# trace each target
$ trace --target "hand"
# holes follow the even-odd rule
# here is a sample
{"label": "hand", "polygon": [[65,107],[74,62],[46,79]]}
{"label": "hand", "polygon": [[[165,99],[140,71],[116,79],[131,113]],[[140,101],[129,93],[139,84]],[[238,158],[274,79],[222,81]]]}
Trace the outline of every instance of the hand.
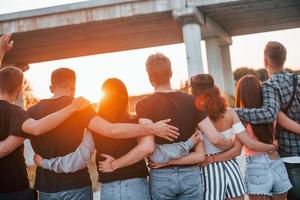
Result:
{"label": "hand", "polygon": [[167,120],[162,120],[157,122],[153,124],[152,123],[152,127],[154,131],[154,135],[157,135],[155,136],[160,137],[170,141],[174,141],[174,139],[177,139],[180,134],[176,131],[178,131],[178,128],[174,126],[167,124],[172,120],[170,119],[165,119]]}
{"label": "hand", "polygon": [[112,156],[104,154],[101,154],[102,157],[106,158],[106,160],[102,161],[99,162],[98,168],[100,172],[105,173],[112,172],[116,170],[117,169],[114,169],[113,165],[113,161],[115,161],[115,157],[114,159]]}
{"label": "hand", "polygon": [[156,169],[164,167],[170,165],[167,163],[155,163],[151,161],[150,160],[150,164],[149,162],[151,168]]}
{"label": "hand", "polygon": [[209,165],[209,163],[207,159],[204,160],[204,161],[200,163],[200,166],[203,168]]}
{"label": "hand", "polygon": [[4,53],[12,49],[13,45],[13,41],[10,41],[11,36],[12,34],[10,33],[9,33],[2,35],[0,38],[0,49],[2,53]]}
{"label": "hand", "polygon": [[279,145],[278,140],[273,139],[275,140],[273,140],[274,150],[272,151],[277,151],[279,147]]}
{"label": "hand", "polygon": [[199,131],[197,131],[189,138],[192,139],[193,143],[194,143],[194,146],[198,144],[201,140],[201,132]]}
{"label": "hand", "polygon": [[38,154],[34,154],[34,159],[33,157],[34,163],[35,163],[37,167],[41,167],[42,166],[43,158],[39,155]]}
{"label": "hand", "polygon": [[84,98],[83,97],[79,97],[75,99],[74,99],[71,104],[71,106],[75,111],[79,111],[84,109],[88,107],[89,105],[90,107],[90,102]]}

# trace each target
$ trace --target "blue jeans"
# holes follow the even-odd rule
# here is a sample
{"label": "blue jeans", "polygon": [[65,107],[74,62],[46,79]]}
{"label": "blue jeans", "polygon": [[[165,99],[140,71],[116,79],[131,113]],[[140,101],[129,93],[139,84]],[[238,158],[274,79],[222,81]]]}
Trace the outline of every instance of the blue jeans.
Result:
{"label": "blue jeans", "polygon": [[65,191],[58,192],[54,193],[49,193],[39,192],[39,199],[42,200],[93,200],[93,194],[91,186],[87,186],[82,188]]}
{"label": "blue jeans", "polygon": [[246,158],[246,163],[247,163],[245,171],[245,182],[248,194],[257,195],[262,195],[271,196],[275,194],[281,194],[289,191],[292,187],[288,175],[287,170],[283,162],[280,158],[275,160],[271,160],[267,154],[256,155],[250,156]]}
{"label": "blue jeans", "polygon": [[134,179],[130,179],[118,181],[114,181],[107,183],[101,183],[100,188],[101,193],[100,198],[100,200],[121,200],[119,199],[126,200],[151,200],[149,189],[149,185],[146,178],[132,178]]}
{"label": "blue jeans", "polygon": [[204,190],[202,177],[200,171],[200,169],[197,165],[192,167],[172,167],[160,169],[152,169],[150,175],[150,184],[152,199],[155,200],[203,200],[203,196]]}
{"label": "blue jeans", "polygon": [[287,195],[288,200],[299,200],[300,198],[300,164],[293,164],[285,163],[285,165],[287,169],[291,183],[292,183],[293,187],[288,193],[288,197]]}

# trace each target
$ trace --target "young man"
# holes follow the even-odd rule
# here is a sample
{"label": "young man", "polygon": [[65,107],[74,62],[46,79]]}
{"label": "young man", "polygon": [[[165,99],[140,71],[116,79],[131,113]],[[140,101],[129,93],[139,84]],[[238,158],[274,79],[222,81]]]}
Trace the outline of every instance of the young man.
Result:
{"label": "young man", "polygon": [[[40,135],[56,127],[75,112],[89,106],[88,102],[81,98],[78,100],[74,100],[72,104],[66,106],[64,109],[52,114],[38,120],[31,119],[21,107],[14,105],[22,90],[23,86],[23,73],[19,69],[12,67],[6,67],[0,70],[0,199],[11,200],[30,200],[34,199],[34,195],[30,190],[25,161],[23,153],[24,148],[23,144],[25,132],[31,135]],[[1,62],[6,51],[11,49],[13,43],[9,41],[11,34],[4,34],[0,39],[0,60]]]}
{"label": "young man", "polygon": [[[279,42],[272,41],[267,43],[264,52],[264,63],[270,78],[262,84],[263,107],[255,109],[237,109],[238,114],[242,120],[255,124],[264,123],[273,123],[276,119],[277,113],[281,110],[291,119],[299,123],[300,121],[300,114],[299,110],[300,106],[300,99],[299,95],[300,89],[300,76],[293,75],[287,72],[284,72],[284,65],[286,58],[286,48]],[[300,199],[300,136],[282,127],[277,127],[277,134],[279,141],[279,152],[284,161],[288,171],[290,180],[294,188],[288,192],[288,200],[293,200]]]}
{"label": "young man", "polygon": [[[42,136],[31,139],[31,143],[35,152],[44,158],[48,159],[66,155],[76,150],[82,140],[86,128],[103,135],[107,137],[120,138],[127,138],[144,136],[153,134],[162,137],[176,137],[178,134],[175,127],[168,125],[163,121],[150,126],[148,125],[122,124],[112,124],[97,116],[95,112],[90,107],[73,115],[61,125],[55,129]],[[64,198],[80,200],[81,199],[85,200],[92,199],[92,193],[90,177],[85,165],[80,171],[75,170],[73,174],[62,173],[58,173],[37,167],[35,188],[40,191],[40,200],[51,198],[58,199],[64,199]],[[73,99],[76,79],[75,74],[72,70],[65,68],[61,68],[54,71],[51,76],[51,84],[50,89],[54,95],[51,99],[46,99],[42,100],[28,111],[31,117],[38,119],[46,115],[64,107]]]}
{"label": "young man", "polygon": [[[150,124],[166,117],[171,119],[171,123],[175,126],[179,128],[180,136],[172,142],[156,137],[155,138],[156,148],[153,155],[149,158],[159,161],[165,162],[170,161],[171,166],[166,166],[161,169],[151,169],[150,175],[151,195],[154,200],[175,199],[179,200],[184,199],[196,200],[203,199],[203,188],[198,163],[204,160],[204,152],[202,147],[202,143],[198,143],[196,137],[191,135],[195,132],[195,128],[198,127],[212,140],[214,144],[223,149],[227,149],[233,146],[231,142],[217,132],[215,128],[207,117],[205,113],[198,112],[194,105],[194,98],[189,95],[173,90],[170,85],[170,81],[172,73],[170,60],[162,54],[158,53],[150,56],[147,61],[147,70],[149,77],[151,83],[155,89],[155,93],[140,101],[137,106],[137,114],[142,124]],[[100,171],[109,171],[126,166],[124,163],[128,163],[137,162],[139,152],[134,149],[126,155],[117,159],[107,156],[107,160],[99,164]],[[196,144],[195,148],[188,154],[184,153]]]}

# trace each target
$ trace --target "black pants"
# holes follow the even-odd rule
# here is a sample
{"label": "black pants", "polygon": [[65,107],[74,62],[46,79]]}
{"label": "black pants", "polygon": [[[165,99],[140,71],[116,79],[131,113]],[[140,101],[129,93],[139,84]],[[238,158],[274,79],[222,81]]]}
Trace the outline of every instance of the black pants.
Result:
{"label": "black pants", "polygon": [[290,180],[293,187],[288,193],[288,200],[300,200],[300,164],[293,164],[285,163],[289,177]]}
{"label": "black pants", "polygon": [[28,189],[29,190],[25,190],[11,193],[0,193],[0,200],[36,200],[37,198],[37,194],[34,190]]}

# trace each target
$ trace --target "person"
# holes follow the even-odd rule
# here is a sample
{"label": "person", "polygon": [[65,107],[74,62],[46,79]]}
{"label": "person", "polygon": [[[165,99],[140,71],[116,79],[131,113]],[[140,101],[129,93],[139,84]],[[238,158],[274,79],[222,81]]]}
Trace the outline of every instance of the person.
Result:
{"label": "person", "polygon": [[[264,64],[268,72],[270,78],[262,84],[262,89],[263,103],[261,108],[237,108],[236,110],[241,119],[252,124],[272,123],[274,122],[279,111],[283,111],[289,118],[298,123],[300,123],[300,114],[299,110],[300,104],[299,96],[300,88],[300,77],[284,71],[284,65],[286,58],[286,48],[281,43],[274,41],[269,41],[265,47],[264,52]],[[300,172],[299,174],[300,166],[300,136],[294,132],[278,125],[276,129],[276,134],[278,137],[279,147],[278,151],[286,166],[293,188],[288,193],[288,200],[300,199]]]}
{"label": "person", "polygon": [[[249,197],[250,200],[256,200],[269,199],[282,200],[286,199],[287,191],[293,187],[292,186],[289,180],[287,172],[283,162],[279,157],[277,151],[271,154],[267,153],[254,151],[245,147],[246,164],[245,179],[246,185]],[[236,94],[236,107],[251,108],[258,108],[262,106],[261,82],[253,75],[247,75],[240,79],[237,84]],[[254,139],[269,144],[271,144],[275,138],[274,131],[274,123],[268,123],[266,124],[248,124],[247,126],[248,134]]]}
{"label": "person", "polygon": [[[196,105],[198,109],[206,112],[219,132],[227,138],[230,139],[234,139],[234,146],[226,151],[222,150],[211,143],[208,137],[204,133],[203,137],[203,141],[205,148],[206,157],[205,162],[202,162],[202,171],[204,182],[204,199],[210,200],[211,199],[219,200],[228,199],[243,199],[245,192],[244,184],[242,180],[238,164],[235,157],[240,154],[241,148],[241,142],[250,147],[259,151],[267,151],[274,150],[277,146],[270,144],[265,144],[251,140],[248,136],[243,125],[240,121],[237,115],[233,110],[229,108],[225,98],[222,95],[218,87],[214,83],[213,77],[208,74],[199,74],[191,77],[191,83],[192,93],[196,98]],[[155,164],[157,168],[166,164]]]}
{"label": "person", "polygon": [[[179,128],[180,136],[172,142],[156,137],[151,138],[156,147],[155,151],[157,156],[161,155],[160,151],[164,151],[164,145],[166,145],[166,156],[163,160],[168,160],[168,156],[173,156],[172,149],[177,151],[180,146],[188,146],[182,144],[190,138],[194,133],[197,126],[204,132],[208,134],[216,144],[222,148],[226,149],[232,147],[232,142],[221,136],[217,138],[218,133],[204,112],[197,112],[194,103],[194,98],[189,95],[172,89],[170,85],[170,80],[172,76],[171,63],[169,58],[160,53],[148,56],[146,66],[150,81],[155,89],[155,93],[138,102],[136,109],[139,122],[145,124],[150,124],[165,118],[171,118],[171,124]],[[198,165],[199,162],[204,159],[203,145],[200,141],[187,155],[174,160],[171,166],[166,166],[161,169],[151,169],[150,174],[150,186],[152,199],[156,200],[171,199],[187,199],[196,200],[203,199],[203,192],[202,181]],[[122,160],[127,160],[127,165],[140,153],[137,151],[117,159],[111,157],[99,163],[101,171],[114,170],[114,165]]]}
{"label": "person", "polygon": [[[103,159],[103,156],[108,159],[111,157],[118,158],[130,152],[138,152],[138,156],[135,156],[135,160],[127,162],[129,159],[114,163],[114,169],[108,173],[100,167],[98,168],[99,182],[101,183],[100,188],[101,199],[107,199],[124,198],[144,200],[150,199],[149,186],[147,181],[148,171],[144,158],[150,155],[154,149],[151,138],[148,136],[142,137],[137,140],[135,139],[114,139],[103,136],[93,132],[94,141],[91,134],[87,133],[78,148],[73,152],[65,156],[48,159],[44,159],[38,155],[35,155],[35,163],[40,167],[54,171],[58,173],[73,173],[85,167],[89,161],[95,149],[95,140],[97,153],[96,156],[96,163]],[[114,123],[123,122],[137,123],[137,119],[129,113],[129,96],[125,85],[121,80],[114,78],[110,78],[103,83],[102,90],[104,96],[100,101],[98,111],[98,115],[109,121]],[[177,144],[184,148],[189,149],[199,142],[199,138],[194,135],[188,141]],[[163,154],[157,150],[154,154],[158,157]],[[127,166],[122,167],[122,163],[126,163]],[[172,157],[174,150],[172,155],[168,155],[168,157]],[[160,158],[164,159],[165,157]]]}
{"label": "person", "polygon": [[[21,107],[14,105],[22,90],[23,86],[23,72],[17,68],[13,67],[5,67],[0,70],[0,199],[11,200],[34,200],[34,194],[30,189],[28,175],[26,169],[25,159],[23,153],[24,147],[23,143],[24,139],[28,135],[40,135],[56,127],[74,113],[87,107],[90,104],[82,98],[74,100],[63,109],[37,120],[30,118],[26,112]],[[0,37],[0,60],[2,61],[4,54],[12,48],[12,41],[10,41],[11,34],[5,34]]]}
{"label": "person", "polygon": [[[104,136],[122,139],[127,138],[146,136],[152,134],[167,138],[172,137],[177,137],[178,133],[175,131],[178,129],[165,123],[169,121],[162,121],[155,124],[147,125],[141,125],[126,123],[111,123],[98,116],[90,106],[88,108],[71,116],[71,117],[55,129],[42,136],[36,137],[31,139],[31,143],[36,154],[47,159],[64,156],[76,150],[82,141],[85,130],[87,128]],[[59,173],[38,167],[36,173],[35,187],[40,193],[40,200],[52,198],[57,199],[62,199],[66,198],[73,199],[92,199],[92,195],[91,182],[87,167],[85,165],[83,168],[72,173]],[[27,111],[32,118],[38,119],[63,107],[73,99],[76,79],[75,72],[67,68],[60,68],[52,72],[50,89],[54,94],[52,98],[42,100]]]}

